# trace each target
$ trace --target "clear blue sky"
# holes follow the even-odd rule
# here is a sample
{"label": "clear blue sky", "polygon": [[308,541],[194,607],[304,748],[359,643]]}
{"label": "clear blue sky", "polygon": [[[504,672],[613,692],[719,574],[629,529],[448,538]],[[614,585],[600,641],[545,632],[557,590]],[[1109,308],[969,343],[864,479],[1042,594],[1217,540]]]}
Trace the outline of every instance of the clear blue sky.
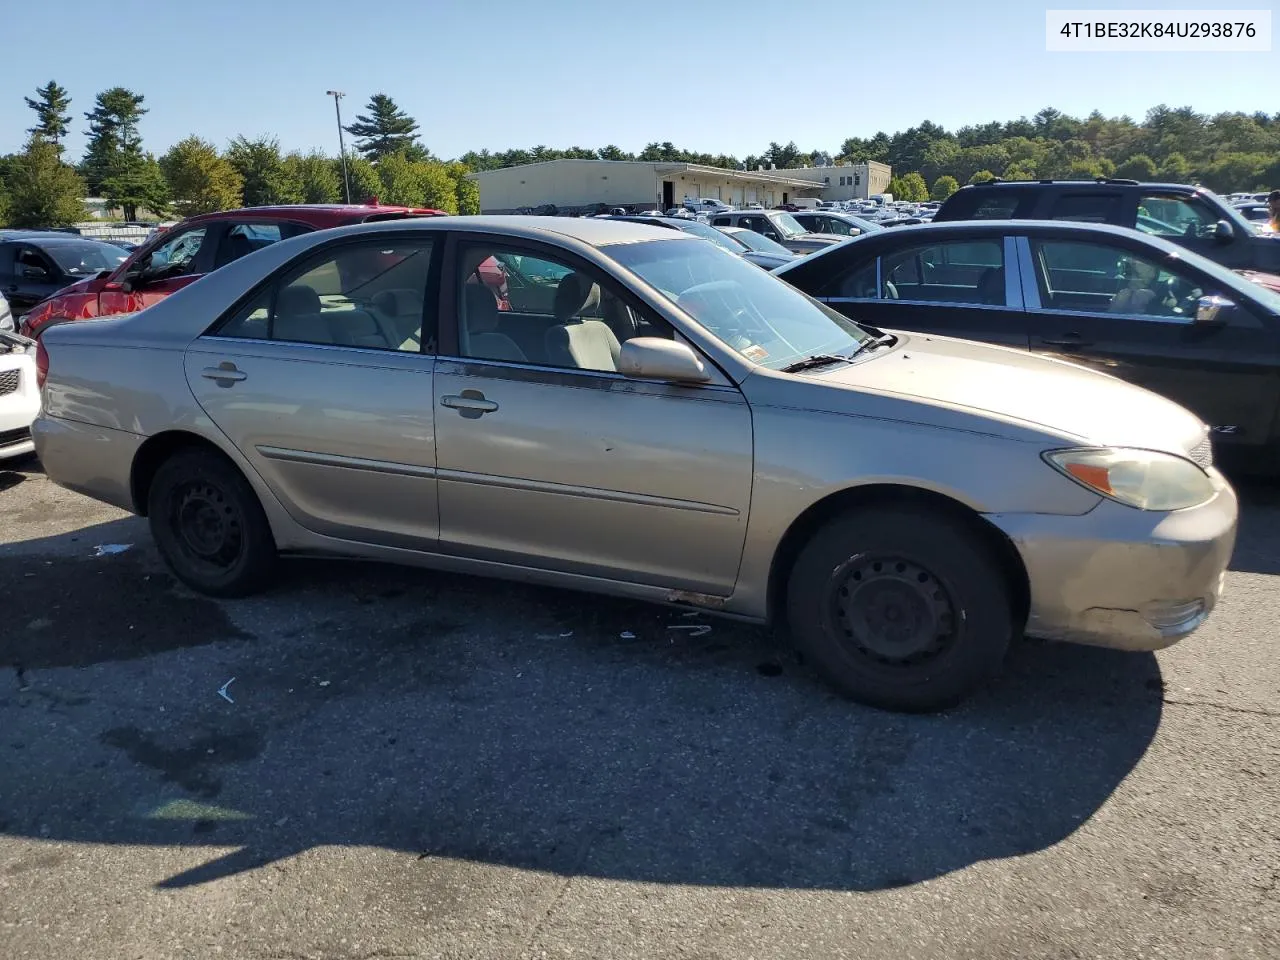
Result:
{"label": "clear blue sky", "polygon": [[[771,140],[833,151],[846,136],[896,131],[929,119],[948,127],[1033,114],[1047,104],[1070,114],[1142,115],[1159,101],[1204,112],[1280,110],[1280,52],[1261,53],[1046,54],[1045,8],[1122,9],[1154,4],[1015,0],[510,0],[272,0],[166,3],[155,0],[62,0],[57,3],[4,3],[0,96],[0,154],[19,149],[34,118],[21,97],[54,78],[73,95],[72,158],[83,151],[84,114],[98,91],[117,84],[144,93],[149,113],[140,125],[145,147],[157,153],[192,132],[223,146],[236,134],[277,136],[283,149],[336,149],[336,124],[328,88],[344,90],[344,122],[349,122],[373,92],[386,92],[420,122],[423,142],[437,155],[451,158],[469,149],[614,144],[636,151],[649,141],[671,140],[683,148],[745,155],[762,151]],[[1163,2],[1160,8],[1272,8],[1275,0]]]}

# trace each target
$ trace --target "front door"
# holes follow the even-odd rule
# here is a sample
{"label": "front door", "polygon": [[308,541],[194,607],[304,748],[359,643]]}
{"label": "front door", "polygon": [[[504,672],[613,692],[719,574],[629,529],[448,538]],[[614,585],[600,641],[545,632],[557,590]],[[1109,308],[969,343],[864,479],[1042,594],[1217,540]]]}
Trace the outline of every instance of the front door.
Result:
{"label": "front door", "polygon": [[1268,320],[1239,309],[1225,328],[1196,325],[1196,308],[1200,296],[1224,292],[1212,288],[1211,278],[1169,260],[1158,261],[1127,247],[1090,241],[1032,240],[1026,248],[1035,273],[1038,302],[1030,305],[1031,349],[1097,368],[1175,400],[1211,425],[1218,441],[1234,444],[1262,444],[1270,437],[1280,391],[1280,335]]}
{"label": "front door", "polygon": [[110,277],[99,295],[98,315],[106,317],[139,311],[158,302],[196,279],[212,267],[217,233],[221,233],[221,224],[215,221],[196,225],[164,234],[156,246],[139,254]]}
{"label": "front door", "polygon": [[[501,239],[460,240],[451,273],[456,304],[442,326],[442,353],[435,376],[436,439],[442,548],[464,556],[725,596],[733,592],[742,550],[752,488],[752,415],[741,393],[730,382],[692,387],[629,379],[615,372],[619,345],[635,335],[674,337],[674,331],[608,278],[559,248],[542,245],[515,247]],[[550,314],[499,311],[489,287],[472,281],[472,263],[518,256],[527,272],[560,277]]]}
{"label": "front door", "polygon": [[342,539],[399,547],[434,550],[438,536],[432,396],[434,318],[438,299],[429,284],[433,242],[421,236],[388,235],[325,248],[288,267],[241,308],[187,349],[187,380],[204,411],[250,462],[298,523],[315,532]]}

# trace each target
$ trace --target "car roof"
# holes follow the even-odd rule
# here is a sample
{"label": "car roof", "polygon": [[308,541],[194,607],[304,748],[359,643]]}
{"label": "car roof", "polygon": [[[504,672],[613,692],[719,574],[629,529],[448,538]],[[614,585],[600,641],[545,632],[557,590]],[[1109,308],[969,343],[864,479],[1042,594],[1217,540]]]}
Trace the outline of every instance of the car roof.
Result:
{"label": "car roof", "polygon": [[1189,193],[1204,189],[1186,184],[1155,182],[1146,182],[1128,179],[1108,178],[1110,179],[1086,179],[996,180],[962,186],[960,190],[1013,189],[1034,189],[1061,188],[1071,189],[1090,188],[1094,189],[1111,188],[1154,190]]}
{"label": "car roof", "polygon": [[571,238],[596,247],[652,240],[675,240],[684,238],[675,236],[670,228],[609,217],[564,217],[521,215],[473,215],[432,217],[353,224],[337,228],[329,232],[330,237],[345,234],[358,235],[372,231],[421,230],[451,230],[467,232],[497,231],[516,238],[543,239],[555,235]]}
{"label": "car roof", "polygon": [[903,242],[896,238],[921,241],[953,239],[976,235],[1008,235],[1072,237],[1099,239],[1106,237],[1139,242],[1158,248],[1167,254],[1185,256],[1187,250],[1164,239],[1129,228],[1100,223],[1087,223],[1070,221],[1014,220],[965,220],[938,222],[926,221],[863,234],[812,254],[779,269],[779,273],[796,269],[810,269],[823,258],[837,251],[850,249],[871,250],[887,245],[896,246]]}
{"label": "car roof", "polygon": [[295,205],[269,205],[237,208],[193,216],[186,219],[179,225],[251,217],[272,220],[279,219],[294,220],[320,227],[359,222],[381,215],[410,214],[424,216],[437,216],[446,215],[444,211],[431,208],[416,208],[392,205],[352,204],[299,204]]}
{"label": "car roof", "polygon": [[7,241],[24,241],[37,246],[56,246],[77,243],[91,243],[109,246],[113,246],[104,239],[57,231],[42,231],[0,230],[0,242]]}

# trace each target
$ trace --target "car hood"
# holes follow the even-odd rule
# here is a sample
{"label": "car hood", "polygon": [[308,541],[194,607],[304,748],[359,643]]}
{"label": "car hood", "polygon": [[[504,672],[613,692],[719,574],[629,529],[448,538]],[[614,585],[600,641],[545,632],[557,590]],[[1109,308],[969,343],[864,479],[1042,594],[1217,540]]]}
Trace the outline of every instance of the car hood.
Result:
{"label": "car hood", "polygon": [[1258,284],[1276,293],[1280,293],[1280,275],[1265,272],[1249,270],[1238,270],[1237,273],[1241,276],[1250,281]]}
{"label": "car hood", "polygon": [[1165,398],[1117,378],[1076,365],[1012,349],[950,338],[901,334],[896,345],[856,364],[818,368],[812,374],[827,384],[912,399],[935,408],[943,415],[947,410],[974,413],[1017,427],[1029,426],[1067,440],[1090,445],[1139,447],[1187,453],[1203,442],[1208,429],[1193,413]]}

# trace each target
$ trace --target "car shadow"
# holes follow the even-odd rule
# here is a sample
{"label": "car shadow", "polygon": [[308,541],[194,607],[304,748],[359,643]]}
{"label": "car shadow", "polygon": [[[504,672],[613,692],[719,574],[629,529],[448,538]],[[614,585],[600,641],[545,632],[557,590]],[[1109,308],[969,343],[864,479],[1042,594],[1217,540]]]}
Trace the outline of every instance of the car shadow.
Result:
{"label": "car shadow", "polygon": [[1240,501],[1240,515],[1237,541],[1230,566],[1232,571],[1273,575],[1280,574],[1280,479],[1242,474],[1233,474],[1230,478]]}
{"label": "car shadow", "polygon": [[[194,596],[167,577],[147,541],[117,555],[85,556],[54,536],[2,561],[39,566],[41,589],[15,592],[11,630],[0,643],[0,667],[24,666],[0,691],[0,832],[55,841],[234,848],[159,884],[170,889],[207,883],[325,845],[382,846],[420,861],[465,860],[554,873],[675,884],[873,891],[921,882],[985,860],[1025,855],[1059,843],[1097,812],[1144,755],[1161,720],[1162,682],[1155,657],[1027,641],[1017,644],[1000,679],[955,711],[934,717],[897,715],[857,706],[834,695],[764,630],[669,609],[494,581],[365,563],[294,561],[270,594],[230,603]],[[86,546],[110,538],[90,527],[76,534]]]}

